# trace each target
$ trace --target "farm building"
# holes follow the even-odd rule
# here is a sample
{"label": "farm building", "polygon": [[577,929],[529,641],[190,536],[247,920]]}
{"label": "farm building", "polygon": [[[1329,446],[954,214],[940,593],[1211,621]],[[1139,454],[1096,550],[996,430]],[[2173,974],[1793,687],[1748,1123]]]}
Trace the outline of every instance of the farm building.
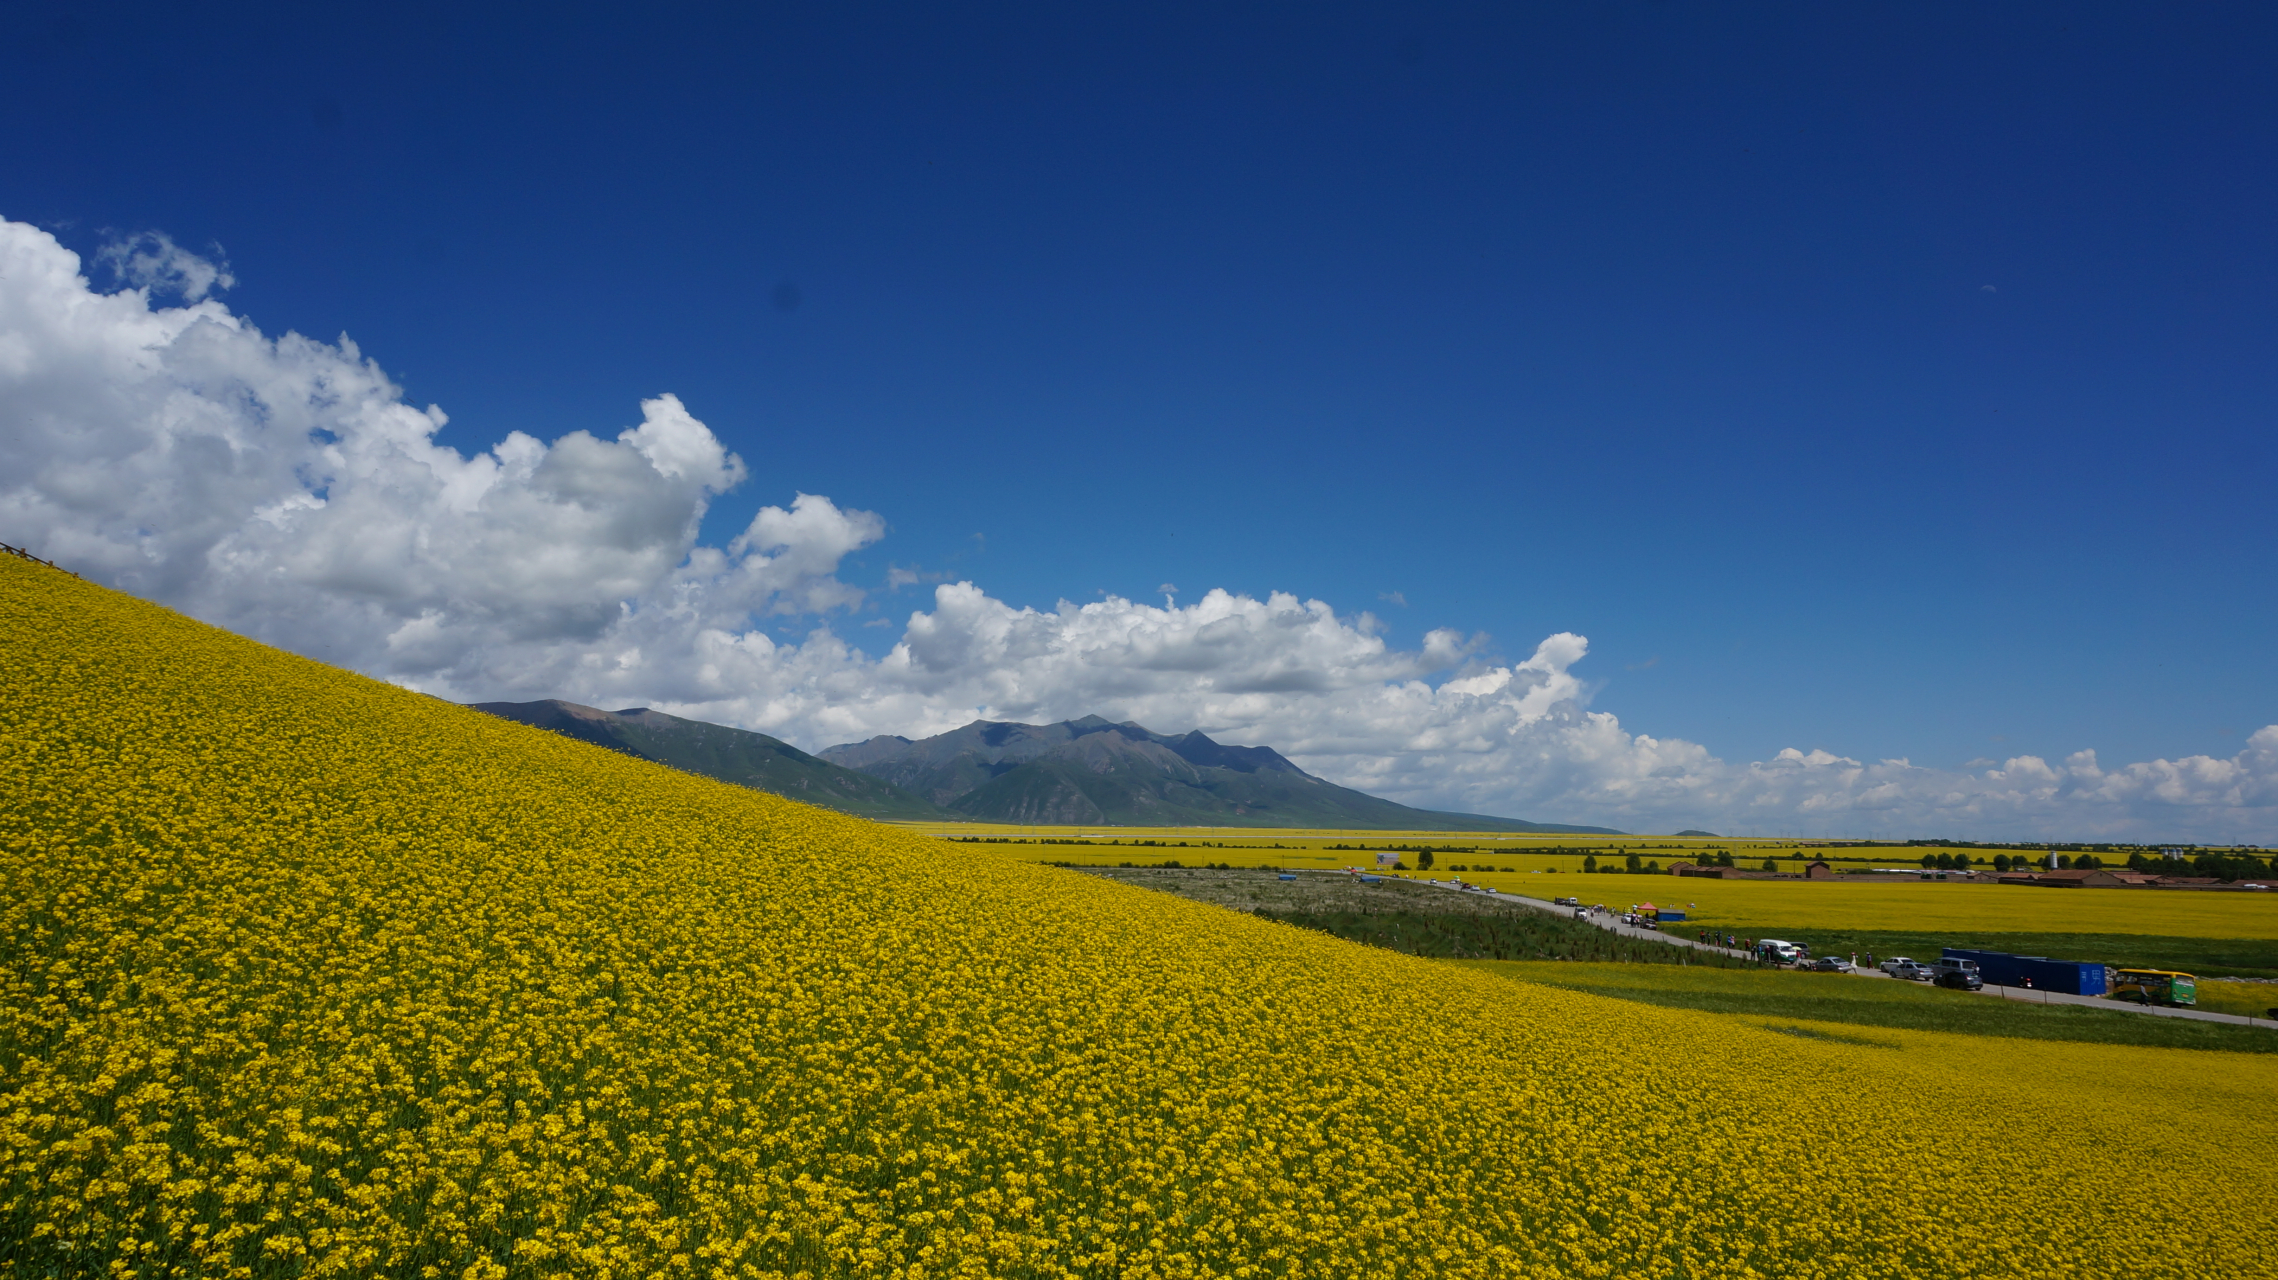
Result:
{"label": "farm building", "polygon": [[2020,878],[2014,875],[2002,877],[2002,883],[2021,883],[2050,887],[2145,887],[2156,883],[2159,878],[2130,872],[2091,869],[2050,871],[2030,874]]}

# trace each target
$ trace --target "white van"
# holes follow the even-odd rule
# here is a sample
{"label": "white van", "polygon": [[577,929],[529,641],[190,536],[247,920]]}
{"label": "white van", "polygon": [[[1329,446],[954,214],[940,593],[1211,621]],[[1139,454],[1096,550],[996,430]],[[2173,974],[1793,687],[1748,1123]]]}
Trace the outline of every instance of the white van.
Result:
{"label": "white van", "polygon": [[1774,939],[1760,939],[1757,944],[1757,950],[1762,957],[1778,964],[1791,964],[1801,960],[1803,953],[1802,948],[1796,944]]}

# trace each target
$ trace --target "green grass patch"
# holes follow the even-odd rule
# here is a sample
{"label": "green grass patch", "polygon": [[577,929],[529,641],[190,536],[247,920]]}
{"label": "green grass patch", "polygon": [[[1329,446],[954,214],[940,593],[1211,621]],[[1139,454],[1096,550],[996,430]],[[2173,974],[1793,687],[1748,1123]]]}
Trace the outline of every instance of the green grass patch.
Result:
{"label": "green grass patch", "polygon": [[1726,1014],[1986,1036],[2278,1054],[2278,1030],[2058,1004],[2040,1005],[1936,988],[1924,984],[1838,975],[1666,965],[1586,964],[1469,960],[1470,964],[1522,981],[1643,1003]]}
{"label": "green grass patch", "polygon": [[1907,955],[1927,963],[1936,960],[1945,946],[1976,948],[2065,960],[2101,962],[2116,967],[2156,968],[2187,972],[2203,978],[2232,976],[2278,978],[2278,941],[2111,934],[1957,932],[1919,932],[1795,927],[1789,928],[1757,927],[1752,936],[1774,937],[1807,945],[1814,955],[1858,953],[1862,961],[1870,952],[1878,959]]}

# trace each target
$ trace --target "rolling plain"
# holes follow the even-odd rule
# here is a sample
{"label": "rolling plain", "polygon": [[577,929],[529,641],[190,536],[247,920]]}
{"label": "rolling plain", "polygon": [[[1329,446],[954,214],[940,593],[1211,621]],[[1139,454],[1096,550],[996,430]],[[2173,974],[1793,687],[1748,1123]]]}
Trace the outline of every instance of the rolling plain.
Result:
{"label": "rolling plain", "polygon": [[[1311,871],[1372,866],[1377,849],[1436,849],[1434,869],[1402,871],[1409,878],[1455,880],[1537,898],[1572,896],[1620,910],[1645,902],[1687,910],[1686,928],[1806,942],[1816,950],[1936,957],[1942,944],[2188,970],[2205,977],[2278,978],[2278,892],[2071,890],[1920,880],[1720,880],[1661,875],[1583,874],[1584,858],[1618,865],[1632,852],[1664,863],[1723,848],[1747,866],[1773,857],[1784,871],[1798,871],[1819,851],[1809,846],[1645,837],[1626,839],[1336,831],[1247,832],[1216,829],[1102,831],[1097,828],[951,828],[921,824],[908,828],[953,842],[988,841],[1011,856],[1075,866],[1151,865],[1169,861]],[[1927,849],[1901,849],[1867,865],[1903,868]],[[1404,862],[1413,869],[1417,855],[1403,851]]]}
{"label": "rolling plain", "polygon": [[[11,697],[0,798],[0,1265],[7,1276],[1661,1276],[1666,1277],[2189,1276],[2278,1274],[2268,1167],[2278,1056],[2039,1040],[1675,1007],[1595,993],[1578,963],[1564,985],[1405,954],[1054,866],[1068,847],[961,844],[787,802],[468,710],[275,651],[50,570],[0,558],[0,655]],[[2057,893],[1944,886],[1774,885],[1821,897],[1697,899],[1734,913],[1840,902],[1866,923],[1915,924],[1931,905]],[[1235,850],[1122,846],[1100,860],[1348,860],[1288,833]],[[2267,939],[2260,906],[2183,906],[2149,925]],[[1520,881],[1657,893],[1671,880],[1511,872]],[[2048,904],[2061,926],[2119,929],[2096,905]]]}

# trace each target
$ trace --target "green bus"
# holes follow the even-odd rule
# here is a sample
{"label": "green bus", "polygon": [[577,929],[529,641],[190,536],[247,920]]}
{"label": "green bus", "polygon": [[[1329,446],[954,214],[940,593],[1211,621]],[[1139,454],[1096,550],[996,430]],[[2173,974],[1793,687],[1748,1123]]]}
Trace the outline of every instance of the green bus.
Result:
{"label": "green bus", "polygon": [[2109,997],[2144,1004],[2157,1004],[2167,1006],[2191,1006],[2196,1004],[2194,976],[2186,973],[2145,969],[2121,969],[2116,971]]}

